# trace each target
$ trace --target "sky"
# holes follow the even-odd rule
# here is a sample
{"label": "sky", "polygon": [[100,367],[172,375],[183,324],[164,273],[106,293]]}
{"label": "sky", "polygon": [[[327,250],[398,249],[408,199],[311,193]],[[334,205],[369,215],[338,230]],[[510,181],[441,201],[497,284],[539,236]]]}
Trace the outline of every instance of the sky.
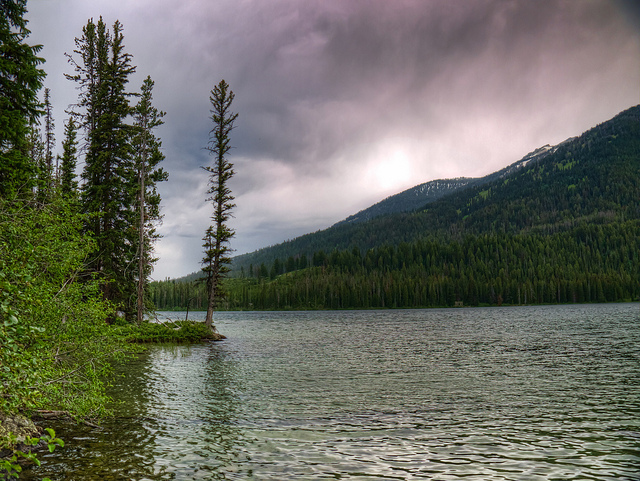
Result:
{"label": "sky", "polygon": [[230,245],[239,255],[327,227],[395,193],[434,179],[483,176],[513,163],[540,146],[557,143],[581,133],[640,102],[640,2],[632,0],[32,0],[27,3],[31,44],[43,44],[45,84],[51,91],[58,146],[62,143],[66,109],[78,100],[76,85],[63,76],[73,72],[64,53],[72,54],[87,20],[101,17],[110,27],[118,19],[123,26],[125,47],[137,69],[128,86],[137,92],[147,74],[155,81],[154,106],[166,112],[165,124],[155,131],[162,141],[169,181],[159,184],[163,217],[153,279],[177,278],[200,269],[203,233],[211,222],[212,206],[206,202],[207,174],[201,167],[213,161],[206,149],[212,124],[209,97],[212,88],[224,78],[235,94],[232,110],[239,114],[231,139],[235,175],[230,182],[236,205],[231,225],[237,232]]}

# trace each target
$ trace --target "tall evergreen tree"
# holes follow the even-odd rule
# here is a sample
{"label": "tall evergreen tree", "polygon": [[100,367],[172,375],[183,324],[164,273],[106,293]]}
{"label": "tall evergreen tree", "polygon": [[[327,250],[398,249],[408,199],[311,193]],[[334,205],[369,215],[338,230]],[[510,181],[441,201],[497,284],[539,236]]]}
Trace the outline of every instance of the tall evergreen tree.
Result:
{"label": "tall evergreen tree", "polygon": [[137,237],[135,233],[137,181],[132,152],[133,127],[127,123],[131,110],[127,88],[129,77],[136,69],[131,63],[131,55],[125,52],[121,24],[116,20],[110,33],[101,18],[96,24],[91,18],[83,29],[83,36],[76,39],[76,50],[79,60],[68,54],[69,60],[75,70],[75,74],[66,76],[79,84],[80,97],[73,114],[85,130],[87,141],[82,191],[82,205],[85,212],[90,214],[86,227],[92,233],[97,244],[97,254],[91,269],[101,277],[103,294],[105,298],[114,302],[130,318],[135,311],[136,283],[136,271],[135,266]]}
{"label": "tall evergreen tree", "polygon": [[19,192],[30,192],[34,184],[34,168],[27,155],[29,127],[42,113],[37,95],[46,74],[38,66],[45,61],[37,55],[41,49],[41,45],[31,46],[25,43],[30,32],[27,28],[27,22],[24,18],[26,11],[26,0],[1,0],[0,5],[0,197],[10,197]]}
{"label": "tall evergreen tree", "polygon": [[33,178],[31,182],[31,189],[38,201],[44,201],[44,195],[46,191],[45,158],[45,147],[40,130],[36,124],[32,123],[29,128],[25,147],[29,161],[29,168],[33,173]]}
{"label": "tall evergreen tree", "polygon": [[213,325],[213,312],[220,299],[224,297],[221,281],[229,270],[230,257],[231,249],[229,243],[235,232],[228,225],[232,210],[235,206],[228,182],[234,174],[233,165],[226,156],[231,148],[229,136],[234,127],[238,114],[231,111],[231,106],[234,96],[225,80],[221,80],[213,89],[210,96],[212,120],[214,126],[210,133],[209,144],[207,148],[214,158],[212,166],[203,167],[209,174],[209,192],[210,196],[207,200],[212,202],[214,211],[211,217],[213,224],[206,230],[204,240],[205,257],[202,262],[207,285],[207,312],[205,322],[210,329]]}
{"label": "tall evergreen tree", "polygon": [[44,94],[43,112],[44,114],[44,131],[42,132],[35,123],[31,125],[30,146],[31,153],[30,155],[32,164],[36,172],[36,189],[37,193],[36,198],[39,203],[46,203],[50,201],[52,196],[55,181],[53,161],[53,152],[55,145],[54,125],[50,95],[50,90],[45,87]]}
{"label": "tall evergreen tree", "polygon": [[72,117],[70,117],[65,125],[65,137],[62,144],[63,153],[60,162],[60,176],[59,174],[60,189],[63,195],[68,197],[76,194],[78,187],[75,171],[77,163],[77,127]]}
{"label": "tall evergreen tree", "polygon": [[138,176],[138,267],[137,290],[137,322],[142,323],[145,306],[145,287],[148,283],[153,263],[156,259],[152,257],[153,242],[159,237],[155,229],[155,225],[161,218],[159,206],[160,202],[160,196],[156,188],[156,183],[167,180],[168,176],[158,165],[164,158],[164,154],[160,151],[161,142],[153,133],[154,129],[163,124],[164,113],[153,106],[153,100],[152,91],[155,84],[149,76],[143,81],[140,98],[133,111],[135,134],[133,141],[133,145],[135,153],[135,166]]}
{"label": "tall evergreen tree", "polygon": [[49,193],[53,187],[54,179],[57,174],[57,169],[54,168],[53,161],[55,145],[55,126],[49,88],[45,88],[44,93],[44,112],[45,128],[44,141],[45,151],[44,166],[45,174],[48,184],[46,187]]}

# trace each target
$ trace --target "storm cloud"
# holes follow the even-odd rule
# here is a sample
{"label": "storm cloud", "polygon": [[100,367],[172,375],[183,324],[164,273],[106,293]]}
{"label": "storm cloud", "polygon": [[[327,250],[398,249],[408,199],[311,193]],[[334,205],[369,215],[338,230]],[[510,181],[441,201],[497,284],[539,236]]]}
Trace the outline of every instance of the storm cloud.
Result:
{"label": "storm cloud", "polygon": [[485,175],[515,161],[541,145],[557,143],[615,115],[640,101],[640,28],[637,3],[602,0],[573,1],[437,0],[123,0],[31,0],[28,4],[32,43],[42,43],[60,138],[66,107],[75,101],[76,87],[62,77],[71,70],[63,55],[74,48],[73,41],[89,18],[103,17],[108,25],[118,19],[124,26],[125,44],[138,70],[130,86],[137,90],[146,74],[155,79],[155,106],[167,112],[166,123],[157,132],[162,138],[170,180],[160,187],[165,215],[157,250],[160,257],[154,278],[176,277],[199,269],[201,238],[209,221],[210,207],[205,204],[206,174],[200,167],[210,161],[205,149],[210,128],[209,91],[223,77],[236,94],[234,110],[240,114],[231,138],[236,175],[231,186],[236,197],[234,248],[241,254],[328,226],[389,195],[436,178]]}

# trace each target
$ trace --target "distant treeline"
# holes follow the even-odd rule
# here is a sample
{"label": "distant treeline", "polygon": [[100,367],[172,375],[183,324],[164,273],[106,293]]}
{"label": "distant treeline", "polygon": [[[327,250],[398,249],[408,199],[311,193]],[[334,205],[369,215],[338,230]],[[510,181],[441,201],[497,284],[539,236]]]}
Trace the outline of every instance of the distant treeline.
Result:
{"label": "distant treeline", "polygon": [[[636,106],[558,146],[545,155],[508,173],[489,176],[486,181],[456,190],[418,210],[385,215],[360,223],[345,223],[233,259],[234,275],[226,284],[228,295],[224,309],[317,309],[392,308],[626,301],[637,299],[640,291],[640,106]],[[191,282],[168,281],[151,284],[150,296],[158,309],[204,308],[204,286]]]}
{"label": "distant treeline", "polygon": [[[640,294],[640,221],[615,222],[601,215],[598,224],[592,219],[567,230],[550,235],[534,234],[492,234],[467,236],[459,240],[426,239],[394,246],[384,246],[361,252],[356,248],[330,252],[318,251],[310,257],[276,259],[271,266],[252,266],[238,278],[227,280],[228,296],[226,309],[254,309],[258,310],[305,309],[400,308],[467,306],[629,301],[637,299]],[[150,284],[150,295],[157,308],[164,309],[204,308],[206,298],[203,284],[196,282],[163,281]]]}

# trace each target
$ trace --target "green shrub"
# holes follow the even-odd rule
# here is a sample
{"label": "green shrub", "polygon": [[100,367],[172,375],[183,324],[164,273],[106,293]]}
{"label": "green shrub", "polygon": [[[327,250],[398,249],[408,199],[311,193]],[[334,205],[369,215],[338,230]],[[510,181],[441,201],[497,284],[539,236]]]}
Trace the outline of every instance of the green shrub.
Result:
{"label": "green shrub", "polygon": [[123,339],[131,343],[161,343],[165,342],[174,343],[192,343],[207,340],[216,340],[217,336],[202,322],[190,321],[172,321],[165,323],[159,323],[147,322],[140,325],[131,325],[114,327]]}

